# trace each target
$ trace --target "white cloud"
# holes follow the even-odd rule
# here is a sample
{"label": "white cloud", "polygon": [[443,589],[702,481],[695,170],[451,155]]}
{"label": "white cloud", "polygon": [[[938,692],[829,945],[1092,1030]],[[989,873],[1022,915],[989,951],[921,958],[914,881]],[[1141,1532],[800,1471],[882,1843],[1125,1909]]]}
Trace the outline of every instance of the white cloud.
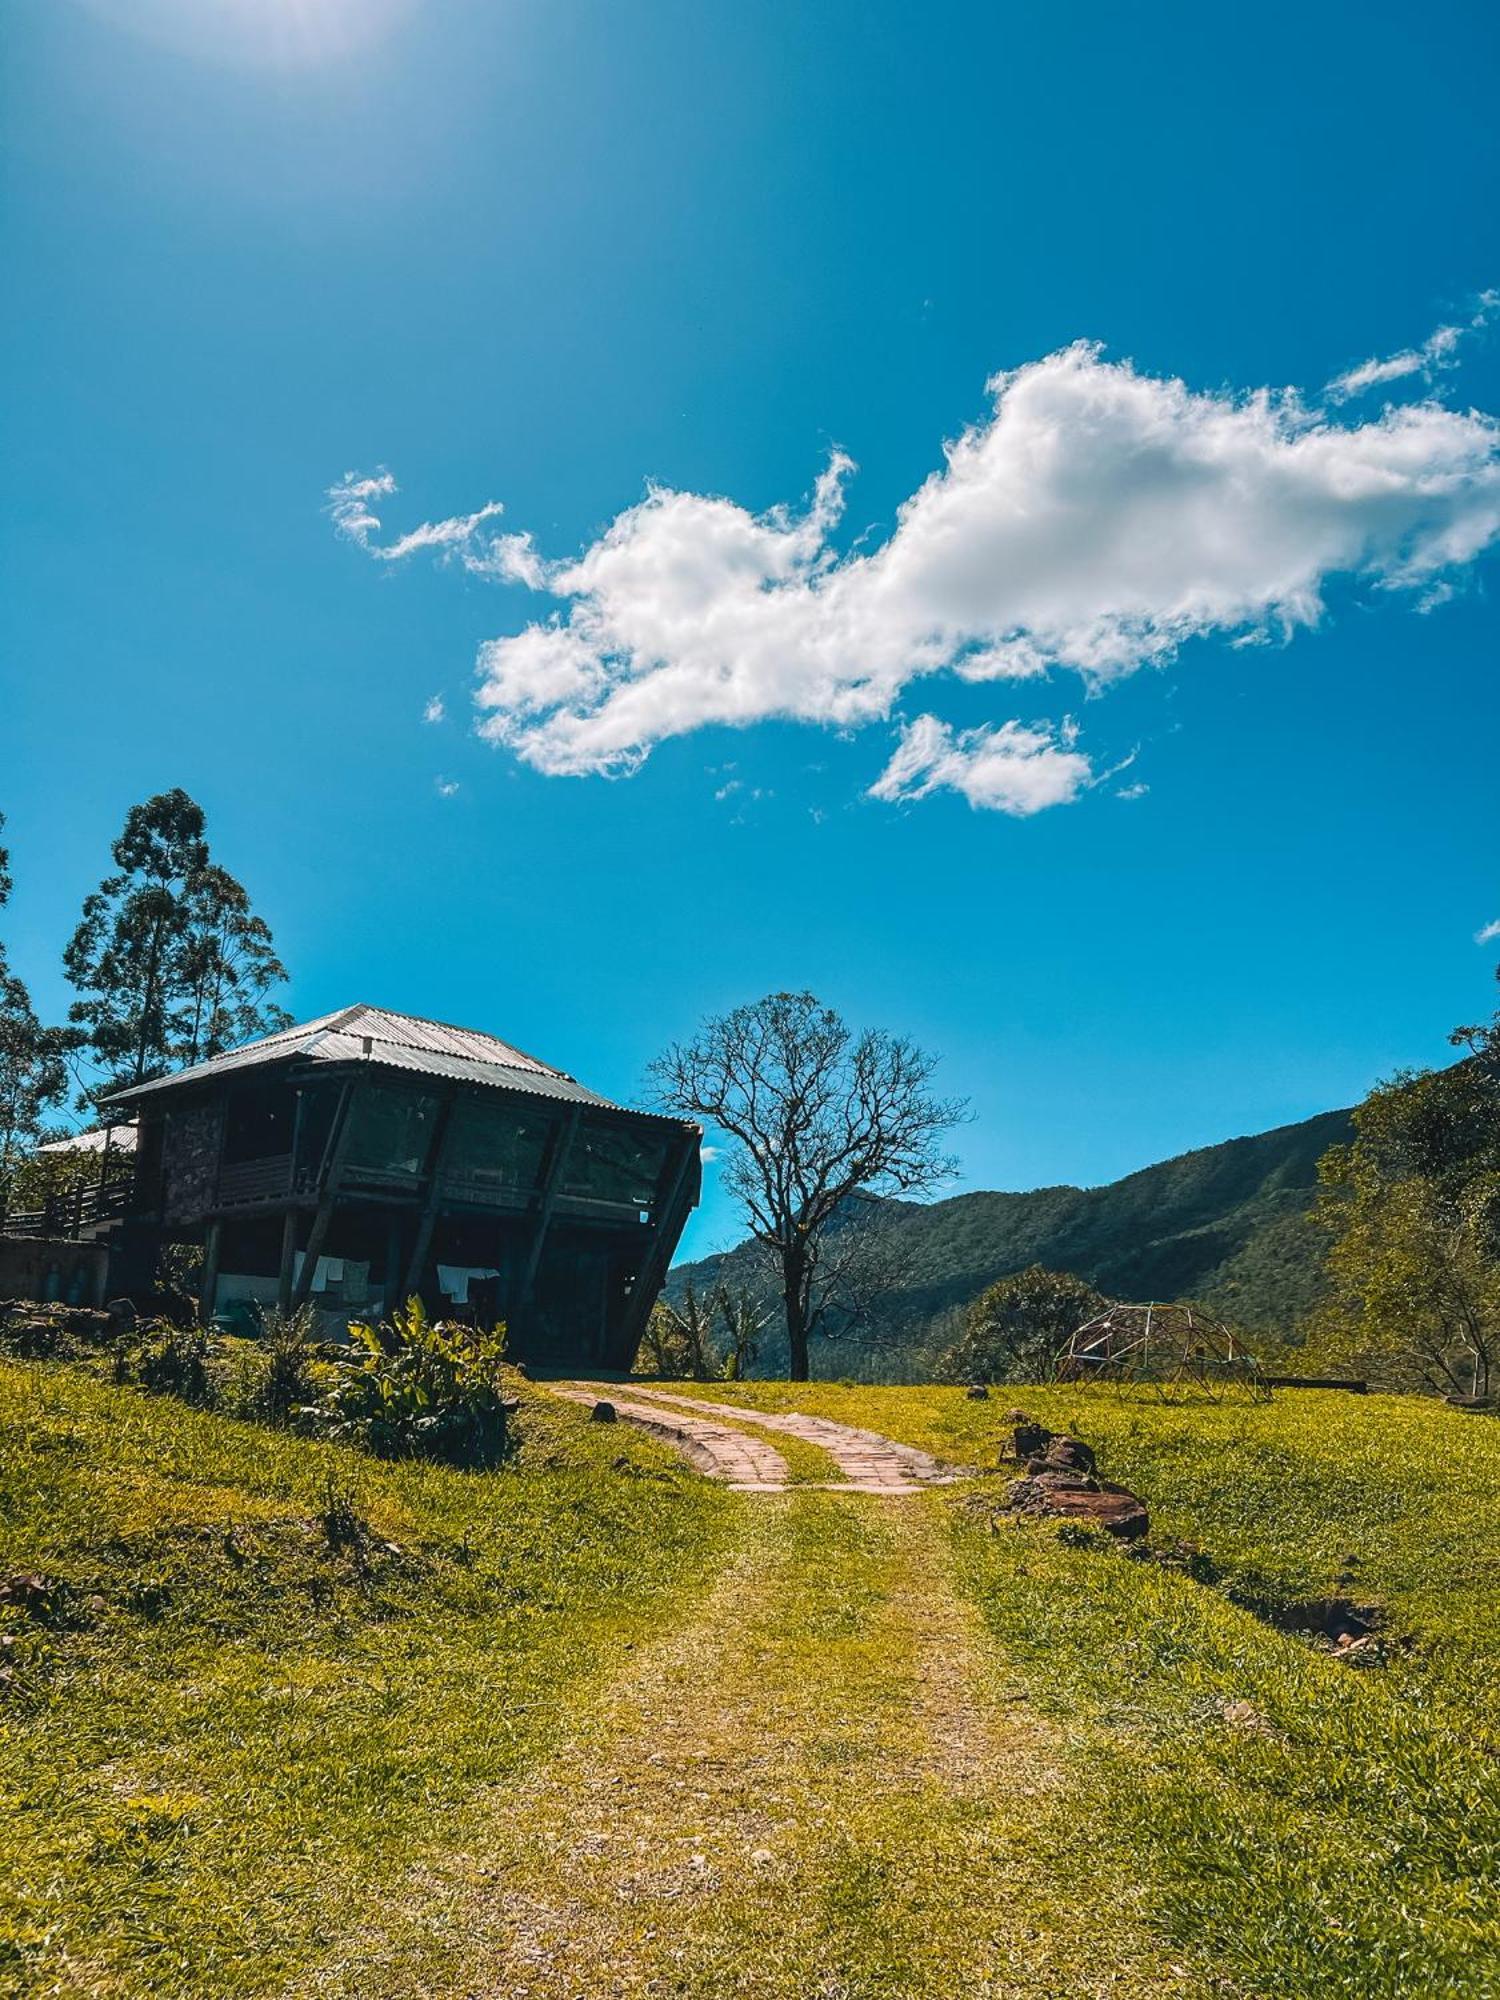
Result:
{"label": "white cloud", "polygon": [[1150,790],[1149,784],[1142,782],[1136,782],[1117,789],[1115,796],[1122,801],[1135,801],[1147,795]]}
{"label": "white cloud", "polygon": [[973,806],[1024,818],[1053,805],[1069,803],[1094,779],[1088,758],[1071,747],[1073,736],[1070,724],[1055,732],[1047,725],[1033,728],[1014,722],[957,733],[933,716],[924,713],[903,729],[896,752],[870,790],[870,796],[890,801],[920,799],[942,789],[955,790]]}
{"label": "white cloud", "polygon": [[439,776],[434,781],[435,789],[439,797],[446,799],[455,796],[461,788],[459,781],[455,781]]}
{"label": "white cloud", "polygon": [[1475,935],[1475,943],[1482,945],[1500,939],[1500,920],[1496,920],[1484,925]]}
{"label": "white cloud", "polygon": [[446,718],[446,707],[442,694],[434,694],[425,705],[423,712],[423,722],[433,725],[442,723]]}
{"label": "white cloud", "polygon": [[[394,488],[385,472],[335,487],[330,504],[341,532],[384,559],[427,545],[492,575],[511,574],[556,600],[551,615],[479,651],[480,732],[547,774],[629,773],[661,742],[706,726],[784,718],[850,729],[888,719],[911,684],[943,674],[1004,687],[1070,668],[1096,689],[1205,635],[1243,642],[1317,625],[1331,577],[1431,597],[1500,534],[1500,424],[1426,400],[1356,423],[1311,406],[1293,392],[1202,393],[1106,359],[1082,343],[992,380],[990,412],[945,449],[944,462],[899,509],[895,527],[878,546],[841,552],[834,539],[853,462],[836,451],[802,514],[780,507],[758,516],[730,499],[654,487],[573,561],[544,562],[527,537],[490,537],[488,508],[378,546],[375,504]],[[1041,727],[1015,719],[959,735],[928,714],[907,726],[874,795],[911,798],[945,786],[1001,811],[1026,812],[1076,797],[1090,778],[1088,759]],[[495,557],[499,540],[522,545],[524,556]]]}
{"label": "white cloud", "polygon": [[370,475],[348,473],[327,491],[328,510],[340,535],[380,561],[399,561],[426,550],[460,562],[467,571],[496,580],[521,583],[533,588],[542,588],[542,566],[529,534],[497,534],[485,532],[489,523],[504,513],[503,503],[490,501],[473,513],[421,524],[388,544],[376,541],[383,524],[372,503],[393,496],[399,489],[393,475],[383,468]]}
{"label": "white cloud", "polygon": [[1435,374],[1457,365],[1457,351],[1463,338],[1483,329],[1500,306],[1500,291],[1486,291],[1477,299],[1474,312],[1466,322],[1439,325],[1418,348],[1410,348],[1384,358],[1372,358],[1334,379],[1328,386],[1328,395],[1335,401],[1343,401],[1389,383],[1417,375],[1430,382]]}

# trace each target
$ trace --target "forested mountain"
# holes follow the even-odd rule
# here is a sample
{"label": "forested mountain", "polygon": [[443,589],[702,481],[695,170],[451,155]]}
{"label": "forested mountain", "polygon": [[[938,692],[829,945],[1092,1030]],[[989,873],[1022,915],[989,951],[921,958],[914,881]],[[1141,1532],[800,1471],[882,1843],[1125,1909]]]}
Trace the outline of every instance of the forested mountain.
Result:
{"label": "forested mountain", "polygon": [[[1098,1188],[1052,1187],[1025,1193],[972,1192],[927,1204],[891,1203],[884,1206],[904,1247],[902,1281],[891,1297],[885,1335],[918,1349],[939,1334],[941,1323],[997,1278],[1035,1262],[1085,1278],[1109,1295],[1134,1300],[1189,1297],[1206,1301],[1248,1329],[1285,1331],[1309,1308],[1320,1287],[1324,1239],[1308,1215],[1321,1154],[1352,1136],[1350,1113],[1337,1110],[1264,1133],[1198,1149]],[[675,1267],[666,1289],[676,1299],[689,1279],[700,1287],[721,1277],[757,1285],[761,1268],[755,1246],[744,1243],[726,1254]]]}

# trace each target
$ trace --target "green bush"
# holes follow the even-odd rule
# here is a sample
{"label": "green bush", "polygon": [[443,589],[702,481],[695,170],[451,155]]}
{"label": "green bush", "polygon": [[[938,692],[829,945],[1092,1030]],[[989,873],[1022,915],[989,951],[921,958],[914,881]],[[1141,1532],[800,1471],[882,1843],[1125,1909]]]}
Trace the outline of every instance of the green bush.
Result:
{"label": "green bush", "polygon": [[1108,1301],[1084,1280],[1034,1265],[992,1284],[968,1307],[961,1336],[941,1357],[936,1368],[939,1379],[950,1382],[1039,1382],[1051,1379],[1056,1362],[1073,1331],[1107,1307]]}
{"label": "green bush", "polygon": [[152,1393],[174,1396],[187,1403],[204,1408],[216,1406],[220,1400],[222,1384],[217,1342],[201,1327],[179,1328],[162,1322],[150,1329],[132,1356],[121,1356],[117,1374],[121,1380],[133,1380]]}
{"label": "green bush", "polygon": [[389,1458],[427,1458],[462,1467],[491,1468],[506,1454],[511,1403],[503,1390],[504,1327],[488,1332],[430,1319],[416,1297],[379,1326],[351,1323],[352,1354],[334,1364],[333,1376],[316,1402],[305,1408],[302,1416],[321,1434]]}

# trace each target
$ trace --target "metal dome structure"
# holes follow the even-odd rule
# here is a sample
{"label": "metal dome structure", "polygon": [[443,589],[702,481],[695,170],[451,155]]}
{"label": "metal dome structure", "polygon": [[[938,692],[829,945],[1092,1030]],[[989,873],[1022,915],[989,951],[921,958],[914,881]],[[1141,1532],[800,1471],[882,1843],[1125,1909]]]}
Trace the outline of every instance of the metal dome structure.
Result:
{"label": "metal dome structure", "polygon": [[1190,1304],[1166,1302],[1116,1303],[1076,1328],[1058,1360],[1057,1380],[1073,1384],[1110,1383],[1122,1389],[1138,1385],[1150,1388],[1163,1402],[1204,1398],[1216,1402],[1232,1394],[1269,1402],[1271,1390],[1256,1359],[1226,1324]]}

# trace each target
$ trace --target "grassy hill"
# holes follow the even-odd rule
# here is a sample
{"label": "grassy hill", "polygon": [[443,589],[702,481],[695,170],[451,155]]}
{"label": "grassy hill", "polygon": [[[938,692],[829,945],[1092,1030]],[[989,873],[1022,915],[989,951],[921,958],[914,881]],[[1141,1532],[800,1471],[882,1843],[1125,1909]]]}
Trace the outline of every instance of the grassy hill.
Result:
{"label": "grassy hill", "polygon": [[313,1961],[329,1933],[362,1914],[410,1869],[413,1855],[451,1845],[455,1814],[537,1762],[584,1696],[710,1567],[730,1500],[644,1438],[590,1425],[581,1411],[518,1385],[523,1443],[518,1468],[487,1476],[372,1458],[111,1385],[68,1365],[0,1362],[0,1874],[0,1994],[119,1994],[190,2000],[280,1992]]}
{"label": "grassy hill", "polygon": [[[1201,1148],[1093,1190],[1061,1185],[1025,1193],[972,1192],[927,1204],[892,1203],[893,1228],[906,1247],[909,1279],[891,1299],[890,1326],[915,1347],[952,1308],[963,1306],[995,1279],[1035,1262],[1082,1276],[1112,1296],[1131,1299],[1190,1297],[1204,1299],[1249,1328],[1277,1332],[1296,1322],[1314,1301],[1320,1284],[1323,1241],[1308,1216],[1320,1156],[1352,1135],[1349,1112],[1336,1111],[1263,1133]],[[667,1291],[677,1297],[689,1278],[700,1287],[720,1276],[753,1284],[760,1262],[752,1245],[742,1245],[727,1254],[675,1267]]]}
{"label": "grassy hill", "polygon": [[[450,2000],[675,1995],[681,2000],[972,2000],[980,1994],[1085,2000],[1489,2000],[1500,1988],[1500,1739],[1482,1691],[1500,1670],[1494,1549],[1500,1532],[1500,1423],[1411,1398],[1279,1395],[1270,1406],[1163,1404],[1074,1389],[1015,1392],[1037,1415],[1080,1431],[1152,1507],[1153,1544],[1128,1551],[1006,1514],[996,1464],[1005,1398],[970,1402],[959,1389],[715,1384],[707,1394],[869,1426],[990,1474],[903,1500],[837,1495],[804,1483],[772,1496],[710,1486],[650,1442],[519,1383],[521,1451],[497,1474],[387,1463],[117,1386],[66,1363],[0,1366],[0,1993],[124,2000]],[[1289,1613],[1343,1590],[1382,1611],[1380,1651],[1356,1668],[1284,1628]]]}

